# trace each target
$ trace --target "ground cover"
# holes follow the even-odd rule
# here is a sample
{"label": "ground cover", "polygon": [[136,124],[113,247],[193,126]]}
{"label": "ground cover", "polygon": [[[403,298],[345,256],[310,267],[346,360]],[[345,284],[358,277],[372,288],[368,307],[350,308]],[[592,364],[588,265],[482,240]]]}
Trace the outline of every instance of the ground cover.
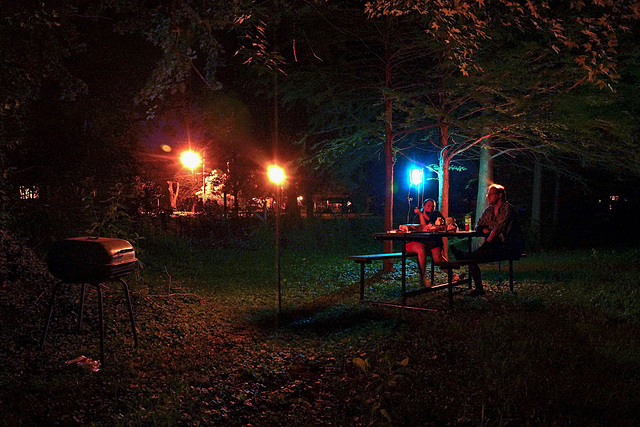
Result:
{"label": "ground cover", "polygon": [[[95,294],[88,295],[83,331],[75,331],[79,292],[73,287],[63,290],[45,351],[37,351],[50,283],[27,252],[18,253],[32,269],[5,273],[0,295],[0,423],[4,425],[498,425],[637,425],[640,420],[640,361],[639,324],[640,296],[637,286],[640,250],[632,249],[571,250],[532,254],[515,265],[516,292],[512,295],[496,270],[486,271],[487,296],[473,299],[458,291],[453,311],[446,310],[446,293],[418,297],[412,303],[436,311],[407,312],[358,304],[358,268],[343,257],[367,248],[323,244],[304,245],[291,236],[282,252],[283,313],[278,323],[272,250],[263,238],[263,245],[208,246],[206,242],[160,235],[139,243],[141,267],[129,278],[139,330],[140,346],[134,349],[123,297],[117,286],[108,284],[105,298],[107,365],[97,373],[66,362],[80,355],[98,358]],[[397,297],[398,273],[383,274],[373,265],[368,292],[389,299]],[[413,285],[418,285],[413,262],[409,272]]]}

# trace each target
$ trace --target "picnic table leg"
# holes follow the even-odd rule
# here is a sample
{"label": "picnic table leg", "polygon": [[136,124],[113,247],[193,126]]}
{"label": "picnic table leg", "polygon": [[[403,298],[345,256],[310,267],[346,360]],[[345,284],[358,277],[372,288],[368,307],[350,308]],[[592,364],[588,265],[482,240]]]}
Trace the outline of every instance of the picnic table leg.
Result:
{"label": "picnic table leg", "polygon": [[402,249],[402,272],[401,276],[402,284],[402,306],[406,306],[406,242],[407,241],[403,240]]}
{"label": "picnic table leg", "polygon": [[510,290],[513,294],[513,261],[511,258],[509,261],[509,278]]}
{"label": "picnic table leg", "polygon": [[[468,249],[469,249],[468,253],[470,254],[472,251],[472,238],[470,235],[468,238]],[[469,276],[468,290],[472,288],[471,279],[471,273],[468,266],[467,267],[467,273]]]}
{"label": "picnic table leg", "polygon": [[365,276],[365,263],[361,261],[360,266],[360,270],[361,274],[360,279],[360,301],[363,301],[364,299]]}
{"label": "picnic table leg", "polygon": [[434,283],[435,275],[435,266],[434,261],[432,256],[431,258],[431,265],[430,276],[430,280],[432,284]]}
{"label": "picnic table leg", "polygon": [[453,275],[453,270],[449,268],[448,273],[448,290],[449,308],[453,310],[453,285],[452,281]]}

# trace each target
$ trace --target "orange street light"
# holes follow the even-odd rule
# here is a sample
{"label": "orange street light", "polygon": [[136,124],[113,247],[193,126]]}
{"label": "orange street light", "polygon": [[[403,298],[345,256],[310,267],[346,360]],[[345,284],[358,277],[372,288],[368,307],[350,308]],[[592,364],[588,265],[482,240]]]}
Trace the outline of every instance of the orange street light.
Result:
{"label": "orange street light", "polygon": [[204,149],[202,155],[190,150],[181,153],[180,158],[182,164],[193,171],[197,167],[202,163],[202,201],[204,206],[205,200],[205,158]]}
{"label": "orange street light", "polygon": [[271,182],[277,185],[282,183],[285,180],[286,176],[284,170],[280,167],[276,165],[270,165],[267,170],[267,174]]}
{"label": "orange street light", "polygon": [[201,164],[202,160],[201,156],[197,153],[189,150],[190,151],[185,151],[181,153],[180,158],[182,164],[188,168],[193,170]]}

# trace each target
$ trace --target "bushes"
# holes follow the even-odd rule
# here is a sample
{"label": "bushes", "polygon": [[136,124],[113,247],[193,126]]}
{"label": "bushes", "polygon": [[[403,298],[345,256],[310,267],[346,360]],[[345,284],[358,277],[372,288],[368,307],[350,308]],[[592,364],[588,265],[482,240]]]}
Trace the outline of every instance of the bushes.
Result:
{"label": "bushes", "polygon": [[51,279],[46,266],[38,257],[34,252],[12,237],[8,232],[0,230],[0,282],[1,286],[24,287],[28,285],[47,284]]}
{"label": "bushes", "polygon": [[286,219],[282,225],[283,243],[287,250],[302,250],[316,252],[336,252],[341,253],[367,251],[375,242],[371,236],[374,232],[382,230],[382,219],[378,217],[355,217],[357,218],[334,219],[321,219],[317,218],[305,219]]}
{"label": "bushes", "polygon": [[[382,219],[378,217],[360,217],[344,219],[294,218],[283,216],[280,223],[281,237],[281,249],[289,251],[304,251],[341,253],[367,251],[377,244],[370,235],[382,229]],[[207,247],[233,248],[257,251],[264,250],[272,251],[275,243],[275,230],[274,217],[262,222],[255,217],[243,218],[219,218],[206,215],[197,215],[182,217],[172,217],[161,232],[161,227],[148,227],[140,232],[143,235],[150,233],[154,235],[161,234],[173,234]]]}

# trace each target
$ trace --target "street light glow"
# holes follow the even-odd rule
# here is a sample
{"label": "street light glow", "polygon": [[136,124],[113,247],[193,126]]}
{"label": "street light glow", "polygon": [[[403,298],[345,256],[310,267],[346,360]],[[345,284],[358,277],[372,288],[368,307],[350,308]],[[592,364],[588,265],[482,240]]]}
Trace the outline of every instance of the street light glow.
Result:
{"label": "street light glow", "polygon": [[415,169],[415,168],[410,170],[409,175],[410,181],[410,185],[421,186],[424,180],[424,176],[423,171],[422,169]]}
{"label": "street light glow", "polygon": [[201,157],[198,153],[188,150],[190,151],[185,151],[181,153],[180,158],[183,165],[190,169],[194,169],[200,165],[202,161]]}
{"label": "street light glow", "polygon": [[283,169],[276,165],[272,165],[268,167],[267,172],[270,181],[275,184],[281,184],[284,180],[286,178],[285,173]]}

